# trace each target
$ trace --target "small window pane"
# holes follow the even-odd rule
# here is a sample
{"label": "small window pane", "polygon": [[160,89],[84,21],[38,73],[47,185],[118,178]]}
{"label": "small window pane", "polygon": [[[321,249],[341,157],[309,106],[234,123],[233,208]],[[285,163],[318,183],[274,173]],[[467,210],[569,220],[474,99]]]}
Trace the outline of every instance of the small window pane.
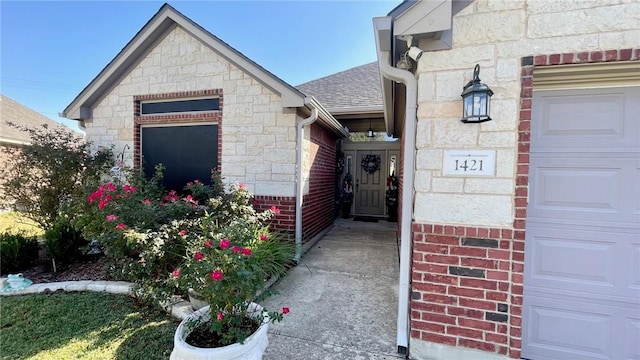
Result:
{"label": "small window pane", "polygon": [[141,114],[157,114],[170,113],[183,112],[206,111],[212,111],[219,110],[219,98],[210,98],[206,99],[182,100],[177,101],[159,102],[145,102],[141,104]]}

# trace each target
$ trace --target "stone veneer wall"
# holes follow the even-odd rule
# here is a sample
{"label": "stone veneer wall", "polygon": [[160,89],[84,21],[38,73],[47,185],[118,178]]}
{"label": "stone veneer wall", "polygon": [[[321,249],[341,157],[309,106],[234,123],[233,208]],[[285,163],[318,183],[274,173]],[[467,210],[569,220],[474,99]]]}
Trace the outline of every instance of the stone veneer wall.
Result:
{"label": "stone veneer wall", "polygon": [[303,232],[303,240],[309,240],[333,223],[335,216],[336,163],[336,145],[337,137],[330,132],[319,125],[315,123],[310,126],[310,147],[309,158],[310,162],[309,179],[309,191],[304,197],[302,212]]}
{"label": "stone veneer wall", "polygon": [[[220,163],[221,174],[227,181],[245,183],[249,190],[259,195],[293,197],[295,193],[294,183],[295,179],[296,113],[283,111],[280,96],[275,93],[194,38],[180,27],[176,27],[152,49],[141,60],[128,74],[97,103],[93,110],[93,118],[85,122],[87,138],[97,146],[114,146],[117,154],[128,145],[130,149],[125,152],[125,163],[133,166],[135,145],[134,100],[148,96],[158,96],[189,94],[212,91],[224,94],[224,106],[220,114],[200,121],[223,121]],[[185,119],[164,119],[168,122],[181,121]]]}
{"label": "stone veneer wall", "polygon": [[[590,62],[639,60],[640,51],[636,48],[640,34],[640,20],[631,14],[640,13],[640,4],[616,0],[596,2],[500,1],[482,1],[478,0],[454,17],[452,50],[425,53],[420,60],[418,70],[418,115],[416,189],[414,210],[411,321],[411,355],[417,359],[428,358],[437,352],[444,355],[437,359],[520,357],[522,333],[522,303],[525,227],[528,184],[532,80],[535,67]],[[447,177],[442,175],[443,153],[445,149],[468,149],[497,150],[496,173],[493,178]],[[471,78],[473,67],[477,62],[481,67],[480,78],[494,90],[491,113],[493,121],[480,124],[464,124],[460,122],[462,86]],[[465,353],[464,348],[485,351]]]}

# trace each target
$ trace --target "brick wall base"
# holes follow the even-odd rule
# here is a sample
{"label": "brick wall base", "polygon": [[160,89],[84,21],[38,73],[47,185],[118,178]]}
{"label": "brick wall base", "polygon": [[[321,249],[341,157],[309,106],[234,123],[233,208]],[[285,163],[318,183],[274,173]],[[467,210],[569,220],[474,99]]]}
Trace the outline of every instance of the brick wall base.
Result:
{"label": "brick wall base", "polygon": [[411,338],[453,346],[470,348],[501,355],[519,358],[521,343],[521,334],[523,249],[514,249],[515,240],[523,239],[525,232],[508,229],[420,224],[413,224],[413,250],[411,312]]}
{"label": "brick wall base", "polygon": [[254,207],[259,211],[264,211],[269,209],[273,206],[279,209],[280,213],[276,215],[272,221],[271,228],[275,231],[282,233],[287,238],[291,240],[295,239],[295,197],[263,196],[259,195],[255,195],[254,200]]}

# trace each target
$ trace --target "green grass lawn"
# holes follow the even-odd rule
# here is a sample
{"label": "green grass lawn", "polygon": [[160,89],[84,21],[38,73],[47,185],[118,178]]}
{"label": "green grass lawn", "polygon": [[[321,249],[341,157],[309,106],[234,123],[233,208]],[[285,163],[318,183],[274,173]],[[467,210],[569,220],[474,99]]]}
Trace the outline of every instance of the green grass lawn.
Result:
{"label": "green grass lawn", "polygon": [[127,296],[93,292],[62,293],[1,297],[0,302],[0,356],[5,359],[167,359],[173,347],[173,337],[178,321],[161,311],[138,305],[133,299]]}
{"label": "green grass lawn", "polygon": [[23,232],[28,235],[41,237],[44,232],[38,225],[18,212],[11,211],[0,213],[0,233],[6,232],[10,232],[14,233],[19,232]]}

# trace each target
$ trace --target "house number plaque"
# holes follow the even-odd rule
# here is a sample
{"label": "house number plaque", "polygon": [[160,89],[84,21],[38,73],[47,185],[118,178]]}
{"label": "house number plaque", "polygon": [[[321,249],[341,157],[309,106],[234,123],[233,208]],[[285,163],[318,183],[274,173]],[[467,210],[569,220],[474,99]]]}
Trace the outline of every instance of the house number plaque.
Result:
{"label": "house number plaque", "polygon": [[443,174],[446,176],[495,176],[495,166],[496,152],[492,150],[444,150],[444,163]]}

